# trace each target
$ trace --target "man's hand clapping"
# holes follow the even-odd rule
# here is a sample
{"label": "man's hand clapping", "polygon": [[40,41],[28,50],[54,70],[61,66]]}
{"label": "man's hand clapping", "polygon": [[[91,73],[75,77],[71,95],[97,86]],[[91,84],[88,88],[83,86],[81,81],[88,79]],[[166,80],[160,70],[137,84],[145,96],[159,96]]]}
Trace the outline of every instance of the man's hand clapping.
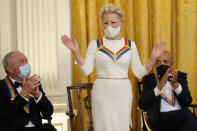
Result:
{"label": "man's hand clapping", "polygon": [[172,87],[176,89],[177,87],[178,89],[178,84],[177,80],[178,76],[178,70],[174,70],[171,72],[171,76],[172,76],[170,79]]}
{"label": "man's hand clapping", "polygon": [[169,75],[169,73],[170,73],[172,69],[170,68],[168,68],[168,69],[164,75],[159,83],[158,88],[160,90],[160,92],[166,83],[168,79]]}
{"label": "man's hand clapping", "polygon": [[24,78],[23,83],[23,88],[21,92],[21,95],[25,97],[29,96],[27,95],[29,94],[33,95],[35,97],[39,97],[40,93],[39,87],[41,83],[40,84],[41,80],[40,76],[34,74],[33,76],[26,78]]}

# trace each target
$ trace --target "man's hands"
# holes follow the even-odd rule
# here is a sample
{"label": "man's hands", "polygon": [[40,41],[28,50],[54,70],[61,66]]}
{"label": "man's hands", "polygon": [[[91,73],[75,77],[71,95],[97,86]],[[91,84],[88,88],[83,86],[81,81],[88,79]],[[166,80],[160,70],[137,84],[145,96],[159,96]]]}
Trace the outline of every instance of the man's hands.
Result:
{"label": "man's hands", "polygon": [[164,75],[163,76],[159,83],[158,88],[160,90],[160,92],[166,83],[168,79],[169,75],[170,71],[171,73],[172,68],[171,67],[169,68],[168,69]]}
{"label": "man's hands", "polygon": [[171,85],[174,89],[178,88],[178,84],[177,80],[178,76],[178,70],[172,70],[171,66],[169,69],[168,67],[168,69],[162,78],[158,86],[158,90],[159,88],[160,92],[166,83],[168,79],[169,75],[170,73],[171,75],[171,77],[169,78]]}
{"label": "man's hands", "polygon": [[24,78],[23,83],[23,87],[21,93],[22,96],[27,97],[29,93],[30,94],[34,96],[34,97],[38,97],[40,96],[40,92],[39,87],[41,83],[40,84],[41,79],[40,76],[36,75],[34,75],[28,78]]}
{"label": "man's hands", "polygon": [[178,84],[177,80],[178,76],[178,70],[174,70],[171,72],[171,76],[173,77],[170,78],[171,84],[174,89],[178,88]]}

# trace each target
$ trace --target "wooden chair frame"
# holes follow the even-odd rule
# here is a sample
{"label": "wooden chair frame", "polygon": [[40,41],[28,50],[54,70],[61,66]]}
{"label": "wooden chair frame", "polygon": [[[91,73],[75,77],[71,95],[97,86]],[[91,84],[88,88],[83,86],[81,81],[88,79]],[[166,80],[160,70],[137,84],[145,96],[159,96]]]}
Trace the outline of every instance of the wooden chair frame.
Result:
{"label": "wooden chair frame", "polygon": [[[151,124],[148,122],[148,118],[147,113],[138,107],[139,111],[140,109],[142,120],[142,131],[148,131],[149,130],[154,131],[154,129],[153,129]],[[140,81],[139,83],[138,81],[138,90],[139,96],[140,96],[142,92],[142,87],[143,89],[142,84],[144,83]]]}
{"label": "wooden chair frame", "polygon": [[76,131],[75,124],[75,114],[73,112],[73,106],[71,92],[75,90],[77,91],[78,109],[78,110],[80,118],[80,131],[83,131],[82,122],[83,118],[82,111],[81,106],[82,108],[81,99],[81,95],[80,97],[81,90],[87,90],[87,95],[84,99],[85,109],[86,109],[88,113],[89,121],[90,122],[88,131],[94,131],[93,126],[92,112],[91,101],[91,92],[93,85],[93,83],[86,83],[82,84],[78,84],[77,86],[67,86],[68,99],[69,105],[69,111],[65,113],[70,117],[71,130],[74,131]]}

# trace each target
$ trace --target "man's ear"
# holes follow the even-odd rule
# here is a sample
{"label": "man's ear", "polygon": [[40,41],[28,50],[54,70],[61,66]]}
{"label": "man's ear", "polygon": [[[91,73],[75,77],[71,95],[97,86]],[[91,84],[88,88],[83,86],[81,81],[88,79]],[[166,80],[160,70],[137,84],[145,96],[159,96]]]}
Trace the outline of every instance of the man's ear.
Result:
{"label": "man's ear", "polygon": [[12,73],[13,73],[13,70],[11,66],[7,66],[6,71]]}
{"label": "man's ear", "polygon": [[171,68],[173,68],[174,61],[172,61],[170,65]]}

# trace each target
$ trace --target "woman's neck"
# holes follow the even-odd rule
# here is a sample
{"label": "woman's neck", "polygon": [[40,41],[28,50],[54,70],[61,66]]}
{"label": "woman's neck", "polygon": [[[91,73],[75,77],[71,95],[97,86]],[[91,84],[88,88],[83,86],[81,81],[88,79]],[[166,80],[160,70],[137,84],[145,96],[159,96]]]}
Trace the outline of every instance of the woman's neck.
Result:
{"label": "woman's neck", "polygon": [[121,40],[121,38],[120,34],[115,37],[113,38],[110,38],[106,36],[106,39],[111,40]]}

